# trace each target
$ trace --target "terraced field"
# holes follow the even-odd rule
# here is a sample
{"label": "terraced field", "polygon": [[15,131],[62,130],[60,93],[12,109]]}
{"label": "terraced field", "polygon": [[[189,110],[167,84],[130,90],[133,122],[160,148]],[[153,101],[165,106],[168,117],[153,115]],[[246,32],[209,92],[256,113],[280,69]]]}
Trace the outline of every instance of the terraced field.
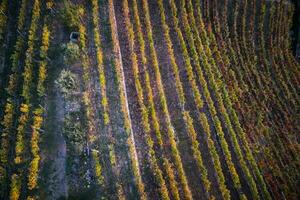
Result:
{"label": "terraced field", "polygon": [[297,13],[293,2],[285,0],[106,0],[0,0],[0,199],[6,200],[117,199],[167,200],[242,199],[299,199],[300,173],[300,63],[293,54],[291,31]]}

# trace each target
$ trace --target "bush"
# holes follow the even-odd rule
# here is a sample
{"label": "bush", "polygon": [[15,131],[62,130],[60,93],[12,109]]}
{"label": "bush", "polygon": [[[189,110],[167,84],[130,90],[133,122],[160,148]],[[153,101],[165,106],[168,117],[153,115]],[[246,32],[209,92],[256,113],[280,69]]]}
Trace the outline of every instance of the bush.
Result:
{"label": "bush", "polygon": [[81,6],[75,5],[69,1],[65,0],[63,8],[60,11],[60,16],[63,23],[68,30],[78,30],[78,27],[80,23],[80,19],[83,13],[83,9]]}
{"label": "bush", "polygon": [[80,56],[80,51],[79,46],[75,43],[70,42],[66,44],[64,44],[62,45],[63,53],[63,60],[65,65],[71,65],[78,61],[78,60]]}
{"label": "bush", "polygon": [[77,76],[75,74],[68,70],[62,70],[59,77],[56,81],[56,83],[65,97],[68,97],[73,93],[71,92],[76,90],[78,86],[77,85]]}
{"label": "bush", "polygon": [[76,152],[82,152],[83,149],[85,144],[84,145],[85,137],[85,132],[80,122],[79,120],[78,122],[79,114],[75,113],[71,113],[65,117],[64,126],[64,134],[67,140],[67,141]]}

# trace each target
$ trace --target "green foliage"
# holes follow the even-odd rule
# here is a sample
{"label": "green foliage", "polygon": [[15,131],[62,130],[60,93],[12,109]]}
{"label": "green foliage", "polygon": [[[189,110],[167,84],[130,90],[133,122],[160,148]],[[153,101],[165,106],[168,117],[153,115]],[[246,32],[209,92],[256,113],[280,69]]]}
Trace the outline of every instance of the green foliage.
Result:
{"label": "green foliage", "polygon": [[[183,22],[183,26],[187,36],[188,43],[190,48],[189,50],[192,51],[192,57],[194,61],[196,69],[198,75],[203,89],[203,93],[206,100],[208,104],[210,112],[213,117],[213,121],[216,127],[217,134],[218,134],[221,140],[221,145],[226,158],[226,162],[228,165],[236,187],[241,188],[238,175],[232,161],[231,154],[229,150],[228,145],[224,137],[224,133],[222,129],[221,124],[216,114],[216,110],[208,89],[207,84],[202,72],[201,68],[199,64],[199,59],[195,48],[194,39],[192,35],[191,30],[187,18],[187,14],[183,8],[182,10]],[[181,44],[181,46],[186,64],[186,68],[190,83],[194,92],[194,96],[197,97],[195,94],[200,93],[196,86],[195,82],[194,73],[191,64],[190,57],[188,53],[187,46],[185,43],[185,40],[181,31],[178,25],[179,21],[177,15],[177,10],[175,2],[170,0],[171,9],[173,17],[173,22],[175,25],[176,32]],[[199,110],[201,109],[203,104],[200,97],[199,99],[199,103],[195,102]],[[222,191],[224,196],[228,196],[228,193],[223,186],[224,190]]]}
{"label": "green foliage", "polygon": [[83,9],[81,6],[73,4],[72,2],[68,0],[64,0],[63,3],[64,4],[61,10],[60,11],[60,16],[63,23],[68,30],[73,31],[77,31],[83,14]]}
{"label": "green foliage", "polygon": [[193,120],[189,113],[189,112],[184,111],[186,112],[183,113],[185,122],[187,125],[188,133],[191,139],[192,145],[192,149],[194,158],[199,169],[200,169],[201,179],[205,189],[207,197],[212,199],[215,197],[211,196],[210,197],[211,183],[208,179],[208,175],[206,167],[204,166],[201,153],[199,149],[199,143],[197,139],[197,134],[195,131],[193,124]]}
{"label": "green foliage", "polygon": [[155,74],[155,80],[157,84],[158,91],[160,103],[160,105],[162,109],[166,123],[167,130],[166,131],[171,148],[172,155],[174,159],[174,163],[177,169],[180,182],[182,185],[185,200],[186,199],[191,199],[193,198],[188,183],[182,164],[180,152],[178,151],[177,144],[175,138],[175,134],[169,113],[169,111],[162,81],[160,72],[159,65],[153,39],[152,28],[150,17],[150,13],[149,9],[148,2],[147,0],[143,0],[143,11],[145,19],[146,31],[147,41],[148,39],[149,44],[150,54],[150,58],[152,62],[152,66],[154,70]]}
{"label": "green foliage", "polygon": [[[130,20],[128,4],[127,0],[123,1],[125,20],[127,32],[127,36],[129,40],[130,45],[132,68],[135,83],[136,91],[138,95],[138,102],[141,109],[142,118],[142,122],[145,133],[145,138],[146,140],[150,166],[157,182],[159,185],[159,187],[161,198],[165,200],[170,199],[166,185],[165,180],[163,176],[162,171],[159,167],[158,163],[153,146],[154,143],[151,137],[150,132],[149,115],[148,110],[144,103],[143,89],[140,81],[138,65],[137,56],[134,49],[134,31]],[[150,86],[149,76],[147,70],[145,70],[146,83],[148,98],[150,94],[150,99],[148,99],[151,105],[152,114],[156,125],[155,129],[155,133],[158,140],[159,146],[161,148],[163,144],[162,143],[158,120],[156,114],[152,97],[152,90]],[[140,45],[140,49],[142,53],[143,65],[145,69],[146,66],[146,60],[144,48],[145,48],[144,41],[141,35],[141,28],[139,25],[140,23],[138,14],[136,1],[134,1],[134,11],[135,21],[138,25],[138,36]],[[171,182],[172,186],[173,185],[172,189],[177,192],[174,192],[174,196],[177,200],[178,194],[174,178]],[[170,167],[169,163],[164,162],[166,167]],[[168,176],[172,176],[172,172],[170,169]]]}
{"label": "green foliage", "polygon": [[103,172],[102,173],[102,168],[100,163],[99,160],[99,156],[97,151],[96,150],[92,150],[91,152],[94,163],[95,173],[97,180],[98,184],[102,186],[104,183],[104,179],[102,174]]}
{"label": "green foliage", "polygon": [[39,136],[39,132],[41,128],[43,121],[43,116],[42,118],[43,110],[42,108],[36,108],[34,112],[33,123],[32,127],[31,146],[31,151],[33,158],[30,163],[29,168],[28,181],[27,185],[29,190],[31,190],[37,187],[38,176],[39,168],[39,162],[40,158],[39,153],[39,140],[40,140]]}
{"label": "green foliage", "polygon": [[[134,34],[133,27],[129,19],[129,10],[128,5],[124,5],[125,16],[128,35],[129,40],[131,44],[132,58],[133,67],[133,71],[139,102],[141,109],[142,118],[143,118],[144,131],[148,133],[150,128],[148,117],[151,118],[154,131],[158,146],[161,152],[159,155],[163,158],[156,161],[162,160],[162,165],[167,175],[165,179],[169,182],[170,186],[170,193],[175,200],[180,199],[177,183],[174,176],[174,171],[170,163],[166,157],[163,152],[164,143],[162,139],[162,135],[160,129],[160,125],[155,106],[154,101],[153,93],[150,81],[150,76],[148,70],[148,62],[146,54],[145,46],[145,42],[142,30],[142,26],[140,20],[137,2],[133,0],[133,6],[134,20],[137,31],[137,37],[141,54],[142,66],[143,64],[144,77],[142,77],[145,81],[145,85],[147,97],[147,101],[149,105],[147,109],[144,103],[143,88],[140,82],[139,72],[138,65],[137,56],[134,51]],[[151,138],[146,135],[146,140],[149,146],[149,151],[152,167],[156,176],[157,180],[160,185],[161,196],[165,199],[169,197],[168,192],[165,188],[165,182],[164,177],[160,177],[160,167],[155,165],[156,159],[155,154],[152,155],[153,151],[153,146],[154,144]]]}
{"label": "green foliage", "polygon": [[7,12],[8,1],[7,0],[3,0],[5,1],[2,1],[0,6],[0,10],[2,13],[0,15],[0,41],[2,41],[3,37],[3,33],[4,33],[7,22],[7,18],[6,13],[7,15],[6,11]]}
{"label": "green foliage", "polygon": [[39,73],[37,89],[38,93],[39,96],[43,96],[45,93],[45,87],[44,83],[47,77],[47,60],[46,60],[49,47],[50,32],[46,24],[43,28],[42,41],[42,45],[40,48],[40,54],[41,60],[39,66]]}
{"label": "green foliage", "polygon": [[19,118],[19,123],[17,129],[16,141],[15,148],[15,158],[14,160],[16,164],[19,164],[24,161],[23,154],[24,154],[25,144],[25,129],[26,129],[29,118],[29,112],[30,108],[29,105],[25,104],[21,104],[20,110],[21,112],[21,114]]}
{"label": "green foliage", "polygon": [[[96,47],[96,58],[98,71],[98,75],[100,84],[101,95],[102,97],[101,104],[103,108],[103,116],[104,124],[107,126],[110,120],[109,118],[108,107],[108,101],[106,91],[106,83],[105,72],[103,62],[103,54],[101,46],[101,38],[99,28],[99,22],[98,18],[99,12],[98,13],[99,8],[98,1],[96,0],[92,0],[93,12],[92,11],[93,17],[93,23],[94,27],[93,31],[94,35],[94,39]],[[86,45],[81,45],[84,46]]]}
{"label": "green foliage", "polygon": [[[23,37],[22,35],[18,35],[16,43],[14,47],[15,50],[14,51],[11,55],[10,57],[12,64],[11,68],[13,73],[9,76],[9,83],[7,88],[6,89],[9,95],[13,95],[15,92],[17,88],[17,85],[19,77],[19,62],[20,56],[24,47],[25,42]],[[26,8],[27,2],[24,0],[22,3],[19,13],[18,24],[18,30],[22,32],[24,27],[25,16],[26,12]]]}
{"label": "green foliage", "polygon": [[201,113],[200,115],[200,119],[202,127],[207,138],[208,147],[210,152],[209,152],[212,158],[214,165],[215,170],[218,176],[217,175],[217,179],[218,181],[220,186],[220,190],[224,199],[230,199],[230,192],[227,188],[225,182],[225,178],[223,173],[219,156],[216,149],[215,144],[212,138],[210,127],[206,116],[204,113]]}
{"label": "green foliage", "polygon": [[79,61],[80,55],[80,51],[79,47],[76,43],[70,42],[66,44],[64,44],[62,45],[63,55],[63,60],[65,65],[71,65]]}
{"label": "green foliage", "polygon": [[56,81],[55,83],[57,84],[60,89],[60,90],[65,97],[65,98],[69,98],[73,92],[75,92],[78,88],[77,80],[77,76],[75,74],[68,70],[62,70],[59,77]]}
{"label": "green foliage", "polygon": [[[128,114],[128,109],[127,111],[124,115],[125,123],[125,129],[128,136],[127,143],[131,157],[131,162],[133,170],[134,175],[136,178],[136,182],[138,189],[140,197],[140,199],[144,200],[148,198],[147,197],[145,191],[144,184],[141,177],[139,169],[139,165],[135,147],[134,144],[132,132],[130,129],[130,122],[128,118],[129,112]],[[114,24],[115,22],[113,18],[114,16],[112,15],[114,11],[113,8],[113,1],[109,0],[110,14],[110,22],[112,29],[112,35],[113,43],[115,47],[113,48],[116,48],[116,36],[113,32],[117,31],[115,28]],[[124,10],[124,14],[126,17],[126,26],[130,25],[128,18],[129,11],[128,4],[127,0],[123,1]],[[125,111],[124,99],[125,95],[123,90],[123,94],[121,91],[121,97],[123,101],[123,105],[122,107],[124,113]],[[120,67],[119,63],[117,61],[117,66]],[[119,73],[119,80],[121,78]],[[120,82],[119,84],[119,91],[120,89]],[[134,57],[134,52],[132,56]]]}
{"label": "green foliage", "polygon": [[78,119],[79,119],[80,113],[74,112],[67,115],[65,116],[64,123],[64,129],[63,131],[67,141],[75,151],[75,155],[76,153],[77,152],[82,152],[85,144],[85,131],[81,123]]}
{"label": "green foliage", "polygon": [[8,102],[6,104],[5,109],[5,113],[3,121],[2,120],[1,124],[3,127],[1,138],[0,158],[0,186],[3,187],[7,184],[6,183],[7,173],[6,168],[8,164],[9,143],[9,142],[11,135],[10,135],[13,125],[14,109],[14,105],[8,98]]}
{"label": "green foliage", "polygon": [[[91,0],[92,5],[93,25],[94,26],[93,30],[95,46],[96,46],[96,58],[99,76],[100,84],[101,95],[102,97],[101,104],[103,108],[103,117],[104,125],[108,125],[109,123],[108,104],[108,100],[106,96],[106,88],[104,68],[103,62],[103,58],[101,46],[101,42],[99,28],[99,23],[98,21],[99,15],[98,11],[99,9],[97,0]],[[91,120],[93,111],[92,104],[90,97],[91,92],[89,86],[90,79],[89,68],[89,62],[87,52],[87,36],[85,24],[81,23],[79,25],[80,43],[79,43],[81,54],[80,59],[81,57],[83,72],[84,72],[83,76],[83,80],[85,91],[84,90],[83,100],[86,112],[85,111],[85,116],[88,121],[88,128],[93,129]],[[104,180],[102,168],[100,161],[100,153],[96,150],[92,149],[91,153],[92,155],[92,160],[94,164],[94,171],[96,180],[98,184],[102,187],[104,187]],[[114,152],[114,148],[112,144],[109,147],[109,151],[110,161],[113,167],[116,163],[116,160]],[[93,144],[96,139],[96,135],[90,134],[88,136],[88,143]]]}
{"label": "green foliage", "polygon": [[39,0],[35,0],[34,3],[32,13],[32,17],[29,31],[28,40],[28,47],[26,51],[25,68],[24,67],[23,77],[24,79],[22,91],[22,95],[25,99],[25,102],[28,103],[30,102],[30,99],[32,95],[31,91],[33,78],[33,69],[34,65],[33,61],[35,48],[35,42],[37,33],[38,25],[38,21],[39,23],[41,13],[40,12],[40,4],[41,4]]}
{"label": "green foliage", "polygon": [[109,144],[108,146],[109,152],[110,162],[112,165],[116,165],[116,157],[115,153],[114,146],[113,144]]}

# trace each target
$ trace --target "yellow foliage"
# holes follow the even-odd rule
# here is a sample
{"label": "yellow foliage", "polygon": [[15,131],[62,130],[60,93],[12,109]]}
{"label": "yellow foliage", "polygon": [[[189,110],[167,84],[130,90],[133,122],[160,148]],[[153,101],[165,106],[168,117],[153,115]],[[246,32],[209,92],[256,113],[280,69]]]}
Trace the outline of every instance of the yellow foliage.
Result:
{"label": "yellow foliage", "polygon": [[102,175],[102,168],[100,164],[98,155],[97,151],[93,150],[95,151],[92,151],[92,155],[95,167],[95,174],[99,185],[103,185],[104,181],[104,179]]}
{"label": "yellow foliage", "polygon": [[5,115],[3,121],[1,123],[4,127],[5,129],[9,129],[9,127],[11,127],[13,123],[13,109],[14,107],[12,103],[8,102],[7,103],[5,107]]}
{"label": "yellow foliage", "polygon": [[24,113],[28,113],[29,112],[29,108],[28,104],[23,104],[22,102],[21,106],[20,111]]}
{"label": "yellow foliage", "polygon": [[18,200],[20,196],[21,185],[21,181],[20,177],[16,174],[13,174],[11,178],[11,182],[10,189],[11,187],[10,194],[10,200]]}
{"label": "yellow foliage", "polygon": [[41,157],[37,156],[31,161],[29,168],[28,183],[27,185],[29,190],[30,190],[34,189],[37,185],[38,172],[39,168],[39,162],[40,158]]}
{"label": "yellow foliage", "polygon": [[52,1],[48,1],[46,4],[47,9],[52,9],[52,8],[54,4],[54,2]]}
{"label": "yellow foliage", "polygon": [[81,18],[83,16],[85,12],[84,7],[80,6],[78,9],[78,12]]}
{"label": "yellow foliage", "polygon": [[116,159],[115,154],[114,147],[111,143],[109,146],[109,151],[110,161],[112,165],[115,165],[116,163]]}
{"label": "yellow foliage", "polygon": [[47,72],[46,67],[46,63],[42,62],[39,69],[39,79],[44,80],[45,80],[47,75],[46,74]]}
{"label": "yellow foliage", "polygon": [[47,26],[48,25],[44,25],[43,29],[42,38],[42,43],[41,50],[40,54],[41,58],[45,59],[47,55],[47,52],[49,48],[49,47],[50,31]]}
{"label": "yellow foliage", "polygon": [[20,164],[21,162],[21,158],[22,157],[18,156],[14,159],[14,161],[16,164]]}

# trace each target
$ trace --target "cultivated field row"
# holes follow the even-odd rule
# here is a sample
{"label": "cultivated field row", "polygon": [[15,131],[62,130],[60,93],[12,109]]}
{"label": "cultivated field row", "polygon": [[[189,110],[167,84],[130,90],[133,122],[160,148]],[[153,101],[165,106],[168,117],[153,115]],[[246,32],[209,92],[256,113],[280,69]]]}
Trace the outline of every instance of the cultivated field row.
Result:
{"label": "cultivated field row", "polygon": [[[1,48],[7,48],[7,52],[0,49],[1,65],[1,90],[0,198],[13,200],[24,199],[164,199],[297,199],[300,163],[299,156],[299,90],[300,64],[291,53],[289,34],[293,16],[293,6],[289,1],[221,0],[159,0],[155,1],[141,0],[63,0],[31,0],[13,1],[1,0],[0,35]],[[72,38],[73,34],[79,38]]]}

